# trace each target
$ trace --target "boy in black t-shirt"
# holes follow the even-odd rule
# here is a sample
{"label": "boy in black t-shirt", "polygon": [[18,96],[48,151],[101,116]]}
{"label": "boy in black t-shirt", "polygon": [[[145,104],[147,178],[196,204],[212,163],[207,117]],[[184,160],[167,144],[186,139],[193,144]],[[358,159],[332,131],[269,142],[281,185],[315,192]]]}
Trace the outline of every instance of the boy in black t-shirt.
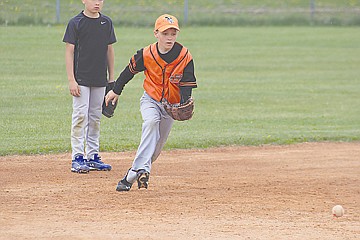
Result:
{"label": "boy in black t-shirt", "polygon": [[72,156],[72,164],[71,171],[79,173],[87,173],[91,170],[111,170],[111,166],[102,162],[99,153],[100,124],[100,120],[102,113],[102,105],[107,84],[114,82],[114,50],[112,44],[116,42],[116,38],[112,22],[110,18],[100,13],[104,2],[103,0],[82,0],[85,7],[83,11],[69,21],[63,40],[66,44],[65,61],[70,93],[73,97],[73,106],[71,136]]}

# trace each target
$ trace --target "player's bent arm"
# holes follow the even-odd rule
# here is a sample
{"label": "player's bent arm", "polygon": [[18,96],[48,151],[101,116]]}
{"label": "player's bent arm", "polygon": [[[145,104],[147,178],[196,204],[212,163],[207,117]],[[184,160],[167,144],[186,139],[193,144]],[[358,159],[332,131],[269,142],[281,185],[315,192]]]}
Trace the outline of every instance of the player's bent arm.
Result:
{"label": "player's bent arm", "polygon": [[113,82],[114,80],[114,66],[115,52],[112,44],[108,45],[107,55],[108,65],[108,71],[109,77],[108,82]]}
{"label": "player's bent arm", "polygon": [[192,92],[192,87],[186,86],[180,86],[180,104],[182,104],[189,100],[190,96],[191,98]]}
{"label": "player's bent arm", "polygon": [[125,85],[134,77],[134,73],[131,72],[128,65],[125,68],[120,74],[115,83],[115,85],[113,89],[114,93],[118,94],[116,95],[121,95],[122,92]]}

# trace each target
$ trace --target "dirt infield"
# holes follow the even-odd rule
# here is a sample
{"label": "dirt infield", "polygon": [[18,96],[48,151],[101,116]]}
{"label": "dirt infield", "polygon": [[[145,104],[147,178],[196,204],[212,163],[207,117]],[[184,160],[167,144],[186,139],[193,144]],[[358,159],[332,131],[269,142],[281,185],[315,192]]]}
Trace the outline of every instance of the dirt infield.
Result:
{"label": "dirt infield", "polygon": [[[1,157],[0,182],[0,239],[196,239],[360,239],[360,143],[306,143],[288,146],[232,147],[201,150],[188,150],[164,151],[153,167],[148,190],[138,190],[135,185],[130,192],[120,193],[115,191],[116,185],[130,165],[135,152],[115,153],[102,153],[105,162],[112,164],[113,170],[109,172],[93,172],[81,175],[70,172],[70,155],[13,156]],[[337,204],[343,205],[346,211],[344,217],[334,218],[331,213],[331,208]]]}

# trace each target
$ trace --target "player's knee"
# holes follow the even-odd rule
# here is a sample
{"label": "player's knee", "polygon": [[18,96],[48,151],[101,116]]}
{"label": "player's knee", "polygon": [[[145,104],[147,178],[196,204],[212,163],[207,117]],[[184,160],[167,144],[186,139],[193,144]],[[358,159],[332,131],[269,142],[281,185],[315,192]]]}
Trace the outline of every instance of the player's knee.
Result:
{"label": "player's knee", "polygon": [[155,118],[150,118],[152,119],[146,119],[148,120],[144,121],[144,127],[145,127],[149,129],[153,129],[158,128],[160,120],[159,122],[159,120]]}

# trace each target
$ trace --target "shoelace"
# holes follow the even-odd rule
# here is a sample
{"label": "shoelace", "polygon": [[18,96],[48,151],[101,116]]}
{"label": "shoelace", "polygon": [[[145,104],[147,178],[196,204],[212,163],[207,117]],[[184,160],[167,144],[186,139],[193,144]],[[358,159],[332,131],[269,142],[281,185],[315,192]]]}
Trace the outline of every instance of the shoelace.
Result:
{"label": "shoelace", "polygon": [[85,165],[85,159],[81,158],[77,159],[76,158],[76,162],[81,165]]}
{"label": "shoelace", "polygon": [[94,159],[92,161],[103,164],[102,160],[101,162],[101,157],[99,155],[95,154],[94,157]]}
{"label": "shoelace", "polygon": [[102,164],[104,163],[102,162],[100,157],[97,156],[96,155],[92,161]]}

